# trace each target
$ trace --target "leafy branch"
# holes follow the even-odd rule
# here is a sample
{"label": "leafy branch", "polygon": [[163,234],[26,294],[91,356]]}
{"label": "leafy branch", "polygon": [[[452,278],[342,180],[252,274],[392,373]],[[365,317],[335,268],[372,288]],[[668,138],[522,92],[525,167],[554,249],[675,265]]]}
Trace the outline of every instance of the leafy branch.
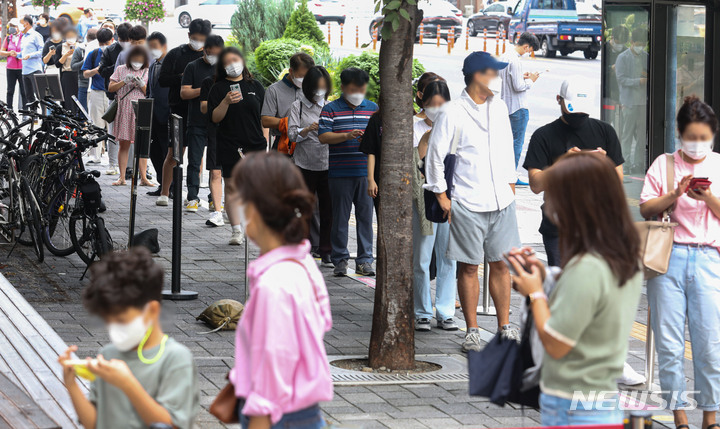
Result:
{"label": "leafy branch", "polygon": [[382,40],[389,40],[391,36],[400,26],[400,18],[411,22],[411,17],[405,5],[416,6],[417,4],[417,0],[375,0],[375,13],[377,13],[381,10],[384,17],[381,33]]}

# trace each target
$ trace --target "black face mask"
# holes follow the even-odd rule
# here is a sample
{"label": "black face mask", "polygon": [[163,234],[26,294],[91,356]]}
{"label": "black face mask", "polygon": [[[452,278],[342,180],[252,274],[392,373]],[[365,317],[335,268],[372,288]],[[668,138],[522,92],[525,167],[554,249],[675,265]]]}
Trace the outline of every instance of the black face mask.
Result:
{"label": "black face mask", "polygon": [[7,32],[12,35],[16,34],[17,30],[16,28],[12,27],[13,28],[8,28]]}
{"label": "black face mask", "polygon": [[585,113],[563,113],[562,116],[563,120],[571,127],[576,129],[582,127],[587,119],[589,118],[589,115]]}

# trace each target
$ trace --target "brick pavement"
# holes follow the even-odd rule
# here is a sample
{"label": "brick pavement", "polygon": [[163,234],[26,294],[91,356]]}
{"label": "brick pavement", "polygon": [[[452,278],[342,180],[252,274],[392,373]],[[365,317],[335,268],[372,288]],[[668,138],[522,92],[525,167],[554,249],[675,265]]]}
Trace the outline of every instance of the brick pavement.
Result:
{"label": "brick pavement", "polygon": [[[167,332],[192,350],[199,366],[202,411],[197,422],[197,427],[208,428],[223,427],[205,410],[223,384],[234,353],[234,332],[221,332],[204,335],[199,333],[209,330],[193,318],[216,299],[229,298],[242,301],[244,297],[242,247],[227,246],[231,228],[209,228],[204,225],[208,211],[202,208],[198,213],[183,213],[183,287],[200,292],[197,301],[164,302],[163,324]],[[437,383],[428,384],[352,386],[336,386],[334,401],[322,405],[327,418],[345,427],[358,428],[424,428],[539,426],[538,411],[494,406],[483,399],[468,397],[466,383]],[[0,270],[60,335],[66,343],[79,345],[79,356],[94,355],[109,337],[100,321],[86,314],[81,305],[80,294],[84,283],[78,280],[85,266],[76,255],[64,258],[48,256],[42,265],[36,262],[30,249],[18,246],[8,260],[1,262]],[[331,269],[322,268],[331,298],[334,326],[325,339],[328,355],[366,355],[370,335],[373,289],[353,279],[332,277]],[[148,188],[140,188],[136,227],[138,231],[149,228],[159,228],[161,251],[156,259],[169,273],[171,250],[171,208],[154,206],[155,199],[144,195]],[[108,210],[104,216],[117,249],[126,244],[130,187],[111,187],[111,177],[102,176],[100,180]],[[526,189],[519,189],[518,204],[521,235],[524,242],[541,249],[536,231],[539,220],[539,199]],[[416,334],[416,354],[459,354],[463,332],[449,333],[433,329],[433,332]],[[644,363],[644,342],[631,338],[629,362],[640,371]],[[496,329],[494,318],[483,317],[480,326],[490,334]],[[513,294],[513,323],[517,323],[520,296]],[[644,298],[636,320],[645,324],[646,302]],[[691,377],[691,366],[688,360],[685,372]],[[206,199],[208,189],[201,189],[201,198]],[[9,249],[9,245],[0,245],[0,251]],[[693,423],[699,423],[697,414],[693,414]],[[252,256],[258,253],[251,247]],[[352,252],[355,239],[351,238]]]}

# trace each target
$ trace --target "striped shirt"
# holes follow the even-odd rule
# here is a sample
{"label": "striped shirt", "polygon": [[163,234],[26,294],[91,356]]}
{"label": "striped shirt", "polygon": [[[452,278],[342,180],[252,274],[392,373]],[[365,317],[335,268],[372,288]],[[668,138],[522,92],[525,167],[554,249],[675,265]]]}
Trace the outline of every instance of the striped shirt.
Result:
{"label": "striped shirt", "polygon": [[[320,116],[318,135],[330,132],[341,133],[346,133],[356,129],[365,130],[369,119],[378,108],[374,102],[365,100],[353,110],[349,105],[342,97],[325,105]],[[353,139],[341,143],[329,145],[329,178],[352,177],[367,177],[367,155],[359,151],[360,139]]]}

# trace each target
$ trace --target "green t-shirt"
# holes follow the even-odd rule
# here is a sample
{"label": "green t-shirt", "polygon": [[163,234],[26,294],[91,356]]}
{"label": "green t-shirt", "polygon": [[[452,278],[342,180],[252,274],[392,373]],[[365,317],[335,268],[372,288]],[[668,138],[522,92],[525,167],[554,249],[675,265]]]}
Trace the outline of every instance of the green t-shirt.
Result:
{"label": "green t-shirt", "polygon": [[546,333],[574,348],[562,359],[554,359],[545,353],[541,373],[541,388],[544,393],[565,398],[572,398],[573,392],[606,391],[617,391],[616,381],[621,375],[628,348],[628,340],[638,305],[642,286],[642,271],[638,273],[624,285],[620,287],[608,264],[597,255],[587,254],[575,258],[567,264],[550,297],[549,303],[551,315],[545,326]]}
{"label": "green t-shirt", "polygon": [[[191,351],[173,339],[169,338],[166,343],[165,351],[158,361],[152,364],[146,364],[139,361],[136,349],[126,352],[121,352],[112,345],[105,346],[100,352],[106,360],[119,359],[125,361],[136,378],[148,394],[152,397],[170,413],[174,426],[181,429],[190,429],[199,410],[199,395],[197,370]],[[126,395],[122,391],[98,378],[91,385],[89,399],[97,408],[97,428],[102,429],[118,428],[122,429],[147,428]],[[147,359],[152,359],[159,350],[158,346],[143,351],[143,356]]]}

